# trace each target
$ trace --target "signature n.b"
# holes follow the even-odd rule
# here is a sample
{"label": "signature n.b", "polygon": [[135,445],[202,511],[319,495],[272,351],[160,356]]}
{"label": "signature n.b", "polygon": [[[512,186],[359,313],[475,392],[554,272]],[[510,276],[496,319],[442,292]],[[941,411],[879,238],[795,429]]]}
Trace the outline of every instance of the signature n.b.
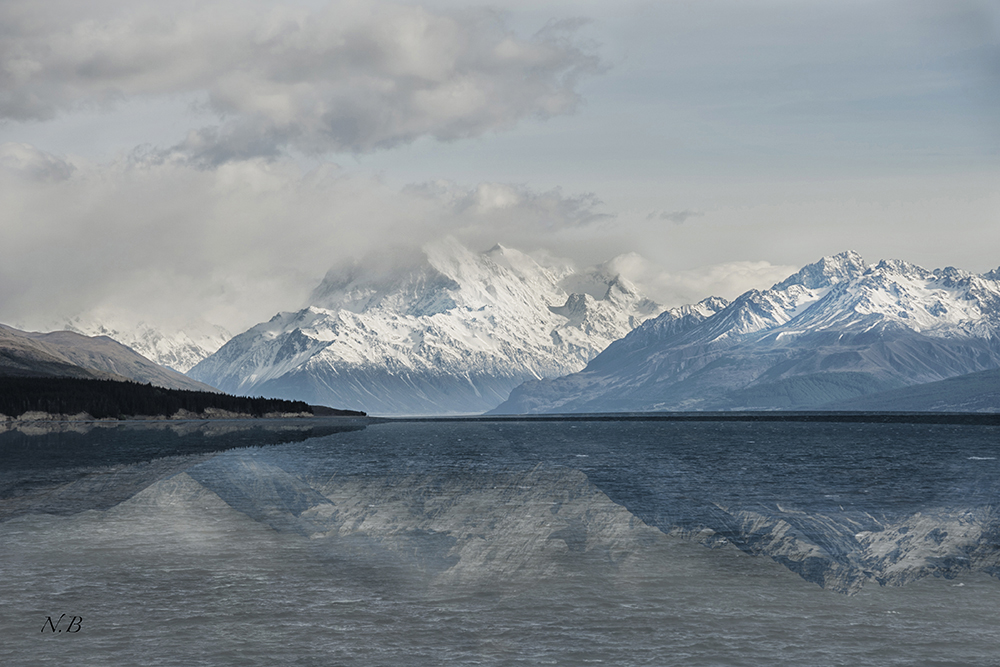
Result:
{"label": "signature n.b", "polygon": [[53,623],[52,617],[47,617],[40,632],[44,633],[47,627],[52,633],[60,633],[64,632],[71,633],[75,633],[80,631],[83,619],[79,616],[72,616],[68,624],[64,630],[59,627],[67,614],[63,614]]}

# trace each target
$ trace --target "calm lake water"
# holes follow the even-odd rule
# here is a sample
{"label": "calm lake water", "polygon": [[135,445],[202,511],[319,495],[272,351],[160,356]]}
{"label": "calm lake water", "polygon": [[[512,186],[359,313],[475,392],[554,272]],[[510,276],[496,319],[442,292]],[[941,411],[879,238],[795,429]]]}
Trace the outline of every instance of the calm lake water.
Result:
{"label": "calm lake water", "polygon": [[1000,661],[1000,427],[964,425],[614,421],[391,422],[322,421],[184,424],[0,432],[0,664],[11,665],[995,665]]}

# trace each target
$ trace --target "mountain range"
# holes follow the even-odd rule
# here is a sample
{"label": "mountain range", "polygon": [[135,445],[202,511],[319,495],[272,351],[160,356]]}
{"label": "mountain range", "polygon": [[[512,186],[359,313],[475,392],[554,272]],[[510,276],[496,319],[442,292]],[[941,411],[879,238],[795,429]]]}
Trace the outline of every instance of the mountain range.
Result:
{"label": "mountain range", "polygon": [[[219,327],[202,327],[192,335],[76,318],[67,327],[104,335],[85,336],[75,332],[31,333],[0,325],[0,375],[130,379],[171,388],[223,391],[337,405],[382,415],[492,413],[496,414],[781,409],[989,411],[1000,409],[1000,269],[979,275],[950,267],[931,271],[903,261],[886,260],[870,265],[854,251],[826,257],[765,290],[750,290],[730,302],[717,296],[666,311],[606,264],[580,271],[563,261],[498,246],[476,253],[447,238],[410,254],[386,252],[380,259],[329,272],[302,310],[281,313],[233,338]],[[164,366],[188,370],[189,377]]]}
{"label": "mountain range", "polygon": [[89,337],[70,331],[57,331],[48,333],[28,332],[0,325],[0,377],[61,377],[87,379],[128,380],[166,388],[213,392],[217,390],[180,373],[152,362],[128,347],[106,336]]}
{"label": "mountain range", "polygon": [[264,395],[338,405],[384,415],[478,413],[494,408],[525,380],[561,376],[579,370],[608,345],[663,309],[660,305],[641,295],[633,284],[602,266],[579,272],[563,261],[540,261],[520,251],[498,245],[483,253],[475,252],[448,238],[409,255],[386,255],[378,265],[368,263],[328,273],[303,310],[281,313],[235,337],[189,371],[189,376],[231,393]]}
{"label": "mountain range", "polygon": [[83,317],[77,316],[49,328],[61,329],[78,333],[88,337],[106,336],[130,348],[149,360],[184,374],[199,362],[212,354],[231,338],[232,334],[221,326],[199,323],[191,325],[183,330],[167,330],[142,322],[132,326],[120,321],[124,318],[99,314],[93,314]]}
{"label": "mountain range", "polygon": [[[904,261],[888,260],[870,266],[855,252],[845,252],[814,263],[765,291],[749,290],[730,303],[717,299],[667,311],[640,326],[596,356],[582,371],[558,378],[530,380],[515,389],[493,413],[567,413],[664,410],[815,409],[864,396],[1000,367],[1000,269],[979,275],[949,267],[930,271]],[[907,409],[901,398],[894,409]]]}

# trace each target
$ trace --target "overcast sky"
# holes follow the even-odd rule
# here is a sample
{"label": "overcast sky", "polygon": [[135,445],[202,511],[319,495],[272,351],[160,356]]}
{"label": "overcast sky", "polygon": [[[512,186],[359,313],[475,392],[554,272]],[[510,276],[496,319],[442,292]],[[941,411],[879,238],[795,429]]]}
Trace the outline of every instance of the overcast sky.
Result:
{"label": "overcast sky", "polygon": [[870,261],[893,256],[932,268],[949,265],[980,272],[1000,266],[1000,9],[995,1],[776,0],[427,2],[2,0],[0,21],[0,322],[34,328],[93,311],[175,327],[201,319],[239,331],[282,310],[298,309],[327,270],[390,242],[413,246],[449,234],[480,250],[499,243],[569,258],[581,266],[614,259],[615,265],[668,305],[766,286],[821,256],[855,248]]}

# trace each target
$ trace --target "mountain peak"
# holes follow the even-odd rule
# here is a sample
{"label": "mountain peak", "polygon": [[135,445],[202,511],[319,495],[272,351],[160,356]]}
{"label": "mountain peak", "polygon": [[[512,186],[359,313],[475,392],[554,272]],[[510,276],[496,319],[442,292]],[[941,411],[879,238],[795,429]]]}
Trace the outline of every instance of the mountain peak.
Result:
{"label": "mountain peak", "polygon": [[860,254],[852,250],[848,250],[835,255],[827,256],[812,264],[806,266],[785,280],[772,286],[772,290],[784,290],[793,285],[797,284],[810,289],[818,289],[831,286],[846,280],[850,280],[859,276],[867,270],[868,266]]}
{"label": "mountain peak", "polygon": [[603,300],[613,299],[618,294],[622,294],[630,296],[635,296],[638,292],[637,287],[620,274],[616,274],[609,280],[607,290]]}
{"label": "mountain peak", "polygon": [[[311,301],[312,308],[281,316],[278,320],[243,333],[192,370],[192,376],[207,378],[241,393],[269,392],[273,395],[297,395],[312,402],[364,406],[367,412],[386,414],[416,414],[481,411],[495,406],[522,380],[561,375],[578,370],[604,348],[662,310],[624,278],[595,269],[575,271],[569,262],[538,253],[529,254],[497,244],[485,252],[474,251],[448,237],[428,244],[397,262],[386,257],[360,262],[346,270],[330,271]],[[594,290],[567,290],[575,275]]]}
{"label": "mountain peak", "polygon": [[906,277],[920,279],[928,279],[933,273],[919,266],[903,260],[893,259],[883,259],[871,271],[885,274],[890,273],[900,275]]}
{"label": "mountain peak", "polygon": [[704,311],[718,312],[729,305],[729,301],[724,298],[715,296],[710,296],[700,301],[692,307],[699,308]]}
{"label": "mountain peak", "polygon": [[123,314],[104,311],[95,311],[85,315],[80,315],[51,325],[50,329],[60,329],[89,337],[105,337],[128,347],[153,362],[183,373],[214,352],[233,336],[221,327],[197,320],[186,323],[183,328],[168,326],[154,326],[143,321],[131,322]]}

